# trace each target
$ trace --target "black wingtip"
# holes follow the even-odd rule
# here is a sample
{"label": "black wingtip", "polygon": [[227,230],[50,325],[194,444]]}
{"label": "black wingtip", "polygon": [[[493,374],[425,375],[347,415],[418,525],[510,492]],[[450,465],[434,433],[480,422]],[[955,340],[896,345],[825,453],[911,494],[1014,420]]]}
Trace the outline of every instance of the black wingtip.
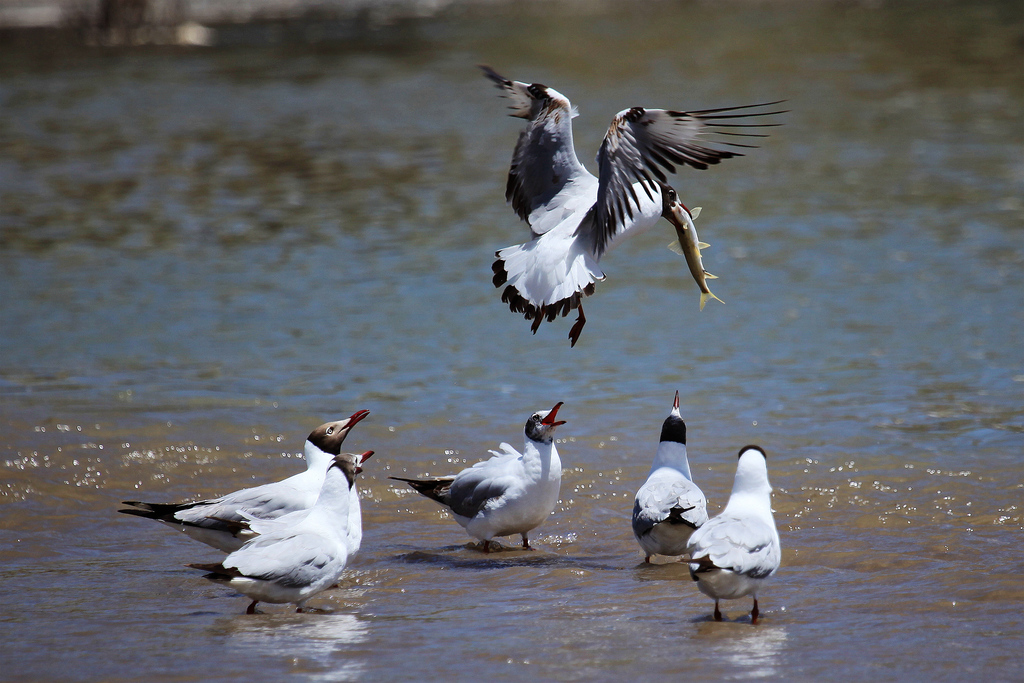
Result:
{"label": "black wingtip", "polygon": [[[714,108],[700,110],[692,110],[684,112],[677,112],[683,115],[712,115],[725,112],[730,112],[761,107],[769,107],[787,102],[786,98],[778,100],[753,104]],[[788,112],[789,110],[782,111],[744,114],[742,116],[750,116],[769,115]]]}
{"label": "black wingtip", "polygon": [[481,64],[477,64],[477,67],[482,70],[485,76],[486,77],[494,82],[498,88],[504,88],[512,85],[512,81],[502,76],[492,69],[489,65]]}
{"label": "black wingtip", "polygon": [[156,519],[159,517],[151,511],[135,508],[125,508],[123,509],[118,509],[117,512],[141,517],[145,518]]}

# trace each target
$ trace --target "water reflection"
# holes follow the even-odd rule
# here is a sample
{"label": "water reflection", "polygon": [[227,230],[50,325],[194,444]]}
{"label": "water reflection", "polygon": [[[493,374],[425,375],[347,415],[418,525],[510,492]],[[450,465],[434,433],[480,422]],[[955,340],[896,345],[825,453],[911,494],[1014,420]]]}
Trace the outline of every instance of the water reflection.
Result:
{"label": "water reflection", "polygon": [[280,658],[286,662],[291,673],[309,681],[326,682],[358,680],[366,670],[366,662],[361,658],[352,656],[352,646],[366,642],[368,638],[368,623],[353,614],[329,614],[312,612],[301,614],[264,615],[256,617],[241,615],[215,625],[215,631],[226,633],[228,647],[262,658],[268,656]]}
{"label": "water reflection", "polygon": [[699,625],[696,640],[702,641],[702,647],[708,647],[710,656],[727,661],[738,669],[743,671],[746,677],[757,678],[775,677],[782,662],[782,657],[787,640],[787,629],[781,626],[763,625],[753,627],[745,623],[729,623],[707,622]]}

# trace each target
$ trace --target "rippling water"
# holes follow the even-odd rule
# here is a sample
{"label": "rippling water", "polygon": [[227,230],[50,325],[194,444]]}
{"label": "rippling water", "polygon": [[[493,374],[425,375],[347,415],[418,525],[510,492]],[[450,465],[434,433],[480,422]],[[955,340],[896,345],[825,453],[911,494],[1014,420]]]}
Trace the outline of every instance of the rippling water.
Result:
{"label": "rippling water", "polygon": [[[678,4],[461,8],[384,27],[295,25],[222,29],[213,49],[90,50],[21,40],[0,48],[0,475],[1,677],[6,680],[301,680],[773,678],[796,680],[1008,680],[1024,678],[1021,560],[1024,421],[1024,127],[1024,11],[1017,2],[981,4]],[[502,201],[508,159],[519,128],[473,65],[484,62],[515,78],[549,83],[578,104],[576,147],[588,164],[613,113],[632,105],[698,108],[787,98],[791,114],[758,151],[705,172],[683,171],[674,181],[689,206],[699,206],[705,263],[725,304],[703,310],[667,228],[634,239],[610,254],[579,345],[568,349],[569,320],[544,325],[536,336],[501,304],[489,280],[493,250],[525,239],[525,231]],[[181,566],[219,555],[164,527],[114,513],[123,498],[170,501],[220,493],[295,473],[303,438],[319,422],[370,409],[346,445],[377,451],[363,478],[365,540],[341,587],[312,601],[327,614],[297,614],[275,605],[247,618],[244,599]],[[785,561],[761,599],[763,623],[751,628],[748,601],[726,603],[727,623],[709,622],[711,607],[678,564],[643,565],[627,519],[676,389],[681,391],[693,470],[716,512],[728,496],[737,449],[752,441],[766,448]],[[389,474],[447,473],[486,456],[502,440],[518,445],[529,413],[564,400],[562,501],[552,518],[532,535],[537,550],[482,556],[440,508],[386,479]]]}

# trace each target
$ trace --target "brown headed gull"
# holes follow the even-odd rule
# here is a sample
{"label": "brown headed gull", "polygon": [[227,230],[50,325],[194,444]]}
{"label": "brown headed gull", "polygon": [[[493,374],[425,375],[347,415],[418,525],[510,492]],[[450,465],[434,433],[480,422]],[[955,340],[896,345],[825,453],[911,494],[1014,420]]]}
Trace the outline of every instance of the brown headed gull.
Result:
{"label": "brown headed gull", "polygon": [[450,508],[457,522],[473,537],[483,542],[483,552],[490,552],[491,538],[521,533],[523,548],[529,549],[528,532],[541,524],[553,510],[558,499],[561,475],[561,466],[553,435],[556,428],[566,422],[554,419],[563,403],[559,402],[551,410],[535,412],[527,421],[525,429],[526,438],[522,455],[506,442],[499,445],[500,451],[491,451],[494,457],[478,463],[452,476],[419,479],[391,478],[408,483],[418,492]]}
{"label": "brown headed gull", "polygon": [[309,509],[317,499],[328,466],[340,452],[341,446],[350,430],[370,413],[361,409],[346,419],[325,423],[313,431],[306,440],[304,448],[307,470],[280,481],[237,491],[215,499],[173,504],[124,501],[125,505],[134,506],[119,512],[161,521],[195,539],[225,552],[237,551],[252,535],[246,526],[249,519],[272,519],[295,511]]}
{"label": "brown headed gull", "polygon": [[[262,519],[243,511],[246,521],[240,523],[249,533],[238,534],[240,538],[250,539],[257,535],[262,534],[294,524],[310,513],[311,507],[303,510],[297,510],[272,519]],[[362,530],[361,505],[357,485],[353,485],[349,499],[349,512],[346,541],[350,556],[356,553],[361,546]],[[360,454],[344,454],[354,459],[360,467],[375,453],[371,450]]]}
{"label": "brown headed gull", "polygon": [[255,613],[258,602],[281,603],[295,603],[300,613],[309,598],[334,585],[341,575],[352,552],[348,545],[349,533],[350,500],[363,456],[344,452],[334,457],[326,470],[318,497],[308,512],[289,521],[269,520],[258,535],[222,561],[214,564],[190,564],[186,566],[209,572],[205,578],[223,583],[253,599],[245,613]]}
{"label": "brown headed gull", "polygon": [[765,453],[760,447],[751,445],[741,448],[732,492],[725,509],[693,533],[688,544],[690,574],[701,592],[715,600],[714,619],[722,621],[718,601],[753,596],[752,623],[757,623],[759,613],[757,595],[762,583],[774,574],[781,562],[781,546],[771,510],[771,487],[768,479]]}
{"label": "brown headed gull", "polygon": [[678,556],[684,554],[691,534],[707,521],[706,500],[702,492],[692,480],[686,449],[686,425],[679,412],[679,395],[677,390],[671,414],[663,422],[659,446],[647,479],[636,494],[632,520],[633,533],[645,554],[645,562],[649,562],[652,555]]}
{"label": "brown headed gull", "polygon": [[[747,122],[749,118],[775,115],[784,112],[767,110],[778,102],[684,112],[634,107],[615,115],[597,155],[598,177],[586,171],[574,151],[571,120],[577,113],[565,96],[546,86],[509,80],[486,66],[480,67],[510,101],[511,115],[529,121],[515,146],[505,194],[517,215],[529,224],[532,241],[500,250],[492,267],[494,286],[503,288],[502,299],[513,312],[523,313],[535,332],[546,318],[549,322],[578,308],[578,318],[568,336],[574,346],[585,323],[581,302],[605,276],[597,264],[605,253],[628,236],[650,228],[664,215],[680,230],[680,220],[671,216],[677,198],[667,197],[666,172],[675,173],[677,164],[702,169],[742,153],[730,149],[755,147],[729,140],[764,136],[750,130],[782,124]],[[680,231],[680,243],[685,248],[691,241]]]}

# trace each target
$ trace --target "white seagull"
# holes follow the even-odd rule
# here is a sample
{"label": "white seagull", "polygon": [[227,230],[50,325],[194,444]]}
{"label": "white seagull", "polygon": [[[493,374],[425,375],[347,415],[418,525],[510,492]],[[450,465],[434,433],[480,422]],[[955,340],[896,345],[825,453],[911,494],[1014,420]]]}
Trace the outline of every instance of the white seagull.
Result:
{"label": "white seagull", "polygon": [[351,429],[370,413],[361,409],[346,419],[325,423],[313,431],[306,440],[304,447],[307,470],[283,480],[233,492],[215,499],[172,504],[123,501],[132,507],[118,512],[158,520],[182,532],[190,537],[225,552],[236,551],[253,536],[247,525],[250,519],[273,519],[292,512],[310,508],[318,497],[328,466],[340,452],[341,446]]}
{"label": "white seagull", "polygon": [[679,412],[679,395],[677,390],[671,412],[663,424],[658,449],[647,478],[636,494],[632,519],[633,532],[645,555],[645,562],[649,562],[652,555],[678,556],[684,554],[691,534],[708,520],[705,495],[693,481],[687,457],[686,442],[686,425]]}
{"label": "white seagull", "polygon": [[[247,539],[295,524],[309,514],[312,508],[308,508],[291,512],[275,518],[262,519],[244,511],[242,513],[246,520],[240,524],[249,533],[240,533],[238,537]],[[350,556],[356,553],[361,546],[362,530],[361,505],[358,490],[358,485],[353,485],[349,498],[349,513],[346,537],[346,543]],[[359,454],[344,454],[353,458],[360,467],[373,455],[374,451],[370,450]]]}
{"label": "white seagull", "polygon": [[186,566],[209,572],[206,576],[210,580],[223,583],[253,599],[245,613],[254,614],[258,602],[295,603],[300,613],[309,598],[334,585],[342,574],[352,550],[348,545],[349,535],[350,500],[362,459],[361,455],[344,453],[335,456],[326,470],[321,489],[315,502],[307,512],[289,523],[276,520],[266,521],[258,536],[227,556],[222,562],[213,564],[190,564]]}
{"label": "white seagull", "polygon": [[753,596],[752,623],[757,623],[759,613],[757,593],[762,583],[774,574],[781,562],[781,546],[771,510],[771,487],[768,479],[765,453],[760,447],[752,445],[741,448],[732,492],[724,510],[692,534],[688,546],[690,574],[701,592],[715,600],[714,618],[717,622],[722,620],[718,601]]}
{"label": "white seagull", "polygon": [[525,429],[526,438],[522,455],[507,443],[501,443],[498,451],[490,451],[495,457],[477,463],[453,476],[418,479],[390,478],[408,483],[418,492],[450,508],[457,522],[473,537],[483,542],[483,552],[490,552],[491,538],[520,533],[523,549],[529,549],[528,532],[541,524],[553,510],[558,499],[561,475],[561,465],[552,433],[566,421],[555,419],[562,402],[558,402],[550,411],[537,411],[528,419]]}
{"label": "white seagull", "polygon": [[688,244],[673,208],[681,205],[666,184],[665,170],[675,174],[677,164],[702,169],[742,153],[721,147],[752,148],[756,145],[733,142],[731,138],[767,137],[749,130],[782,124],[747,122],[750,117],[772,116],[783,111],[740,111],[773,106],[776,102],[684,112],[634,107],[616,114],[597,154],[598,178],[586,170],[577,157],[573,145],[571,120],[578,114],[567,98],[548,86],[508,80],[487,66],[480,67],[510,101],[511,115],[529,121],[515,146],[505,194],[517,215],[529,224],[532,241],[500,250],[492,267],[494,287],[504,287],[502,301],[531,321],[534,334],[544,319],[550,322],[578,308],[578,318],[568,337],[574,346],[585,323],[581,299],[593,293],[596,282],[606,277],[597,264],[605,252],[628,236],[650,228],[664,215],[678,230],[683,246]]}

